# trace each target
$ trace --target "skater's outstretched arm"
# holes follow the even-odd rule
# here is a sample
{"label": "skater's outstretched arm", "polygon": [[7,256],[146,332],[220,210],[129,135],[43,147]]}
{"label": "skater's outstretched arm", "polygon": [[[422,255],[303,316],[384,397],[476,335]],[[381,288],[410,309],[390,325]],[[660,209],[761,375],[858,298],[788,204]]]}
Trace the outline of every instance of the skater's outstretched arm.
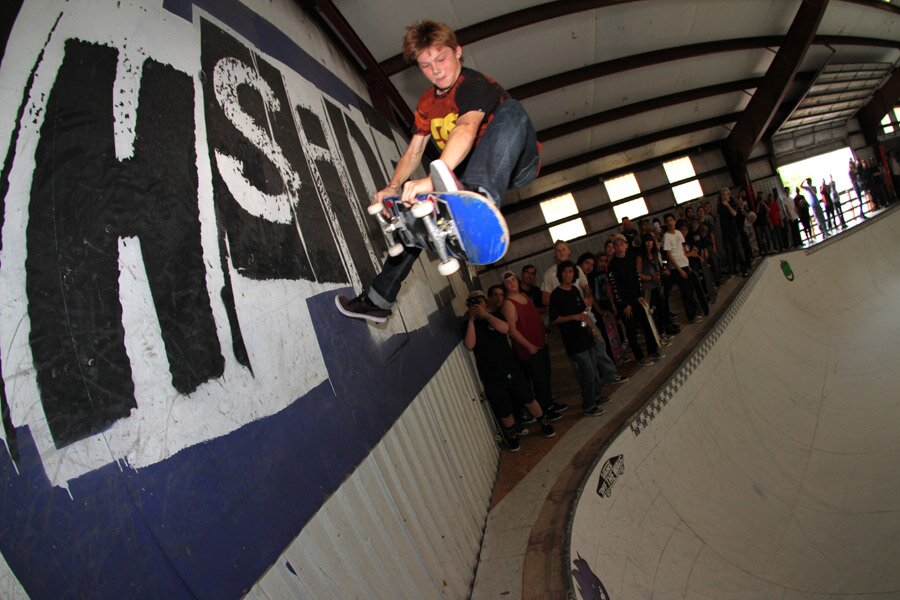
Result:
{"label": "skater's outstretched arm", "polygon": [[392,176],[387,186],[376,193],[373,202],[383,202],[385,198],[402,195],[404,184],[407,180],[421,163],[423,155],[429,139],[428,135],[421,135],[417,134],[412,137],[406,150],[398,163]]}
{"label": "skater's outstretched arm", "polygon": [[[472,149],[480,126],[485,114],[480,111],[471,111],[458,118],[454,128],[450,131],[447,142],[442,152],[440,159],[453,171],[466,157]],[[403,187],[402,200],[409,205],[414,202],[417,195],[426,194],[434,190],[434,186],[430,176],[421,179],[408,181]]]}

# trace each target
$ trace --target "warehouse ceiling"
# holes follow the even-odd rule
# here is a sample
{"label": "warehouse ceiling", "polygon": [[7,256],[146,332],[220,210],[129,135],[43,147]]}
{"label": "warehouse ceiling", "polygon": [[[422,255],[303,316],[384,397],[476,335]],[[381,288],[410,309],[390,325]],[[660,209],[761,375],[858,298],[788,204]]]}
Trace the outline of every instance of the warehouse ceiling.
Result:
{"label": "warehouse ceiling", "polygon": [[466,65],[493,77],[525,105],[543,142],[542,173],[532,184],[507,198],[503,211],[515,210],[515,203],[544,197],[564,189],[597,181],[601,175],[701,147],[720,145],[726,155],[740,164],[755,146],[775,133],[836,120],[846,123],[880,88],[895,89],[900,61],[900,6],[876,0],[573,0],[546,2],[529,0],[310,0],[319,14],[352,55],[370,83],[374,102],[404,125],[427,82],[415,67],[407,66],[398,55],[405,26],[422,19],[442,20],[457,30]]}

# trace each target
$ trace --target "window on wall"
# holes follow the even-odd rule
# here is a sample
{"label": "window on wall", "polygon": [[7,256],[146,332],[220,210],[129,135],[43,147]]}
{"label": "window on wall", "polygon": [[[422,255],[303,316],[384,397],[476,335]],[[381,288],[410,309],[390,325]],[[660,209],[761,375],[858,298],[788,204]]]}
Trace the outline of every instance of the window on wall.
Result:
{"label": "window on wall", "polygon": [[696,180],[696,173],[689,157],[683,157],[675,160],[663,163],[663,165],[668,181],[672,183],[685,180],[690,180],[678,185],[672,187],[672,191],[678,204],[684,203],[694,200],[703,196],[703,191],[697,178]]}
{"label": "window on wall", "polygon": [[891,119],[891,113],[885,115],[881,122],[882,127],[884,134],[892,134],[895,130],[895,126]]}
{"label": "window on wall", "polygon": [[[577,214],[578,210],[572,194],[567,194],[541,202],[540,206],[546,223],[551,223]],[[582,219],[578,217],[561,224],[550,227],[549,231],[552,241],[562,240],[566,241],[586,235],[586,230]]]}
{"label": "window on wall", "polygon": [[[612,203],[614,204],[614,212],[618,221],[621,221],[624,216],[633,219],[646,215],[649,212],[643,197],[640,197],[641,191],[633,172],[625,175],[604,181],[604,185]],[[619,204],[615,203],[625,198],[636,196],[640,196]]]}

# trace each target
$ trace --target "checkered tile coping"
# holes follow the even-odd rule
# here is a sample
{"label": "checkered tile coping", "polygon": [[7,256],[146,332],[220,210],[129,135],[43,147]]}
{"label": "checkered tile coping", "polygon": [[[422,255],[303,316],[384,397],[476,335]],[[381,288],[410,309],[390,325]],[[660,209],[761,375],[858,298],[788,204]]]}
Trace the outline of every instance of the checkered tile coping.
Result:
{"label": "checkered tile coping", "polygon": [[647,428],[653,420],[664,408],[707,356],[720,337],[740,310],[752,291],[760,280],[772,261],[767,259],[759,265],[750,279],[745,285],[735,300],[718,321],[713,329],[707,334],[679,368],[667,381],[656,395],[633,418],[629,426],[635,437],[639,436],[643,430]]}

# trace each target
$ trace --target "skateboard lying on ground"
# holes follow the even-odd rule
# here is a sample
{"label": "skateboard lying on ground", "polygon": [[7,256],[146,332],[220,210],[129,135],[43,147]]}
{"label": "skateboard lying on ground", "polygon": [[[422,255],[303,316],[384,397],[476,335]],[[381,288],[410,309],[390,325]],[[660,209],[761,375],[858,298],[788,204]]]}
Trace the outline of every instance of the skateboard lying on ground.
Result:
{"label": "skateboard lying on ground", "polygon": [[450,192],[433,192],[417,196],[418,201],[409,208],[396,197],[387,198],[381,203],[374,203],[368,207],[368,213],[376,217],[388,242],[388,252],[391,257],[403,253],[403,246],[416,247],[437,253],[440,259],[439,272],[447,277],[459,269],[459,259],[475,265],[484,265],[498,261],[507,251],[510,241],[509,230],[504,218],[495,204],[480,194],[469,191]]}

